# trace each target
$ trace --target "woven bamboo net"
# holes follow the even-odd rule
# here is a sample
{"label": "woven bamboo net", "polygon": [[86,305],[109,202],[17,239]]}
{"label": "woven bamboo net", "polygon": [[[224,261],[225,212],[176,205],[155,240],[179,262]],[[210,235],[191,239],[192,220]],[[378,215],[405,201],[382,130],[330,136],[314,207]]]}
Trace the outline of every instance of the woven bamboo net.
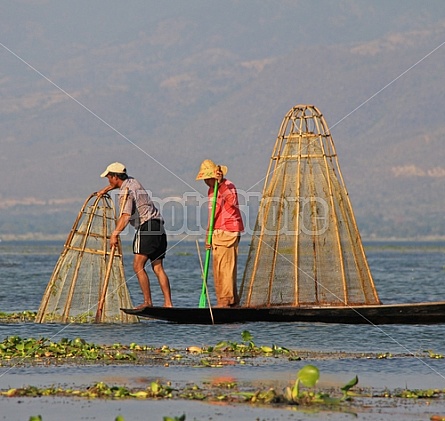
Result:
{"label": "woven bamboo net", "polygon": [[64,323],[73,322],[77,323],[100,322],[129,323],[138,322],[137,318],[123,313],[119,308],[131,308],[132,304],[126,284],[122,255],[121,241],[113,251],[108,248],[110,237],[115,227],[116,221],[116,214],[113,202],[108,195],[98,196],[94,193],[86,200],[79,213],[69,234],[46,289],[39,308],[36,319],[37,323],[50,322]]}
{"label": "woven bamboo net", "polygon": [[327,123],[318,109],[311,105],[296,105],[285,115],[280,128],[267,172],[258,215],[251,243],[240,292],[242,305],[247,307],[284,305],[289,306],[367,305],[380,303],[369,268],[349,198],[339,166],[334,145]]}

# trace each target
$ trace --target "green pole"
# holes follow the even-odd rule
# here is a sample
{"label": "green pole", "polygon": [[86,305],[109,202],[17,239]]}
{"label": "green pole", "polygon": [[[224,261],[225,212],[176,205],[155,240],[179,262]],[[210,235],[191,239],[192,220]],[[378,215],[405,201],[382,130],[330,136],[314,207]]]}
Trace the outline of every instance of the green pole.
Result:
{"label": "green pole", "polygon": [[[207,283],[209,267],[211,254],[211,249],[206,249],[206,255],[204,268],[202,289],[199,304],[199,308],[206,308],[206,299]],[[214,190],[213,195],[211,213],[210,217],[208,235],[207,240],[207,244],[212,244],[212,239],[214,223],[216,206],[217,195],[218,189],[218,182],[219,181],[215,180]]]}

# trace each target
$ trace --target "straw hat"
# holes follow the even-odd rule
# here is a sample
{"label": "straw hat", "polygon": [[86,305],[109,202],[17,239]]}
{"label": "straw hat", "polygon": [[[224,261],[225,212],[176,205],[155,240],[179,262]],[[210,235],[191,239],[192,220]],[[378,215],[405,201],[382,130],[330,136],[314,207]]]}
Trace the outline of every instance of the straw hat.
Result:
{"label": "straw hat", "polygon": [[201,180],[205,179],[214,178],[216,177],[216,172],[219,166],[224,176],[226,174],[228,170],[227,166],[220,165],[216,165],[212,160],[206,159],[201,164],[199,172],[197,176],[196,175],[196,180]]}

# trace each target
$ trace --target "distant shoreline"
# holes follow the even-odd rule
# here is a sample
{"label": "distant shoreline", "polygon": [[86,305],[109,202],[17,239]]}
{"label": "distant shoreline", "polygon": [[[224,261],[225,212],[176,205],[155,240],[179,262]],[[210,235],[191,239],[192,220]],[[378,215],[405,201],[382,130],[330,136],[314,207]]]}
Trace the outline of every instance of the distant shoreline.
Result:
{"label": "distant shoreline", "polygon": [[[15,242],[38,242],[59,241],[64,243],[67,239],[67,235],[55,234],[56,235],[28,234],[20,235],[8,234],[0,237],[0,243]],[[403,238],[405,237],[390,237],[386,238],[374,237],[370,238],[362,237],[362,241],[365,243],[390,242],[394,243],[411,242],[445,242],[445,235],[443,236],[426,236],[424,237],[420,236]],[[203,240],[203,236],[190,236],[187,238],[184,236],[169,235],[168,237],[171,242],[179,241],[195,242],[197,238],[199,241]],[[132,233],[121,240],[123,244],[131,244],[133,239]],[[250,243],[251,236],[244,235],[241,239],[241,243]]]}

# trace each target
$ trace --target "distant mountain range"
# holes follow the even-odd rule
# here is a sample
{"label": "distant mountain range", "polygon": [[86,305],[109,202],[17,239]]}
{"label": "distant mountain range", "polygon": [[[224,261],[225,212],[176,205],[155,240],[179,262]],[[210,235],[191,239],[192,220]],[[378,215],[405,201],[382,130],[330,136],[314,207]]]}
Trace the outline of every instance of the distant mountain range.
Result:
{"label": "distant mountain range", "polygon": [[[107,181],[98,176],[111,161],[122,161],[156,198],[182,198],[187,192],[205,194],[205,184],[194,180],[201,161],[207,157],[229,167],[228,177],[245,192],[260,192],[282,117],[296,104],[313,104],[321,110],[331,128],[342,172],[363,238],[445,238],[444,200],[445,196],[445,126],[444,117],[445,13],[442,2],[322,1],[317,6],[298,1],[257,2],[171,1],[166,7],[157,2],[134,2],[132,7],[113,1],[114,9],[100,0],[84,10],[50,0],[20,6],[20,1],[5,7],[0,18],[0,124],[1,170],[3,181],[0,186],[0,239],[66,237],[84,200]],[[166,219],[172,217],[166,209]]]}

